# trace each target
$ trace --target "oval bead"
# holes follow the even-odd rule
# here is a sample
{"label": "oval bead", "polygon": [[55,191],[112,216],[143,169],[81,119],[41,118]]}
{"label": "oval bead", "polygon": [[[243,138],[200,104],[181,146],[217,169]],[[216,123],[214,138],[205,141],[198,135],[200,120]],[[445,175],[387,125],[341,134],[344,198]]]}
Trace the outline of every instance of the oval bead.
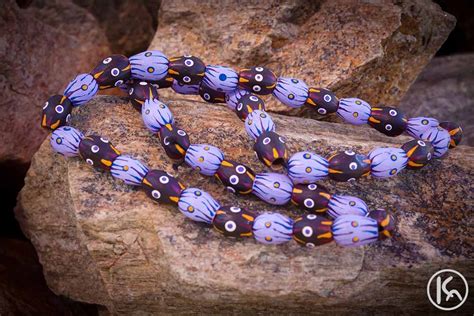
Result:
{"label": "oval bead", "polygon": [[279,244],[287,242],[292,239],[293,224],[293,220],[288,217],[278,213],[263,213],[255,218],[253,227],[253,231],[254,237],[258,242],[266,244]]}
{"label": "oval bead", "polygon": [[147,82],[143,81],[135,81],[132,85],[128,91],[130,101],[132,105],[137,111],[141,112],[142,106],[146,100],[151,99],[159,99],[158,91],[153,85]]}
{"label": "oval bead", "polygon": [[272,93],[276,86],[277,78],[273,72],[267,68],[258,66],[247,69],[242,69],[239,73],[239,87],[248,91],[261,95],[266,95]]}
{"label": "oval bead", "polygon": [[412,118],[408,119],[407,126],[406,130],[409,135],[415,138],[421,138],[421,135],[426,131],[432,128],[434,128],[438,127],[439,123],[437,119],[426,117],[414,117],[416,118]]}
{"label": "oval bead", "polygon": [[168,124],[174,124],[174,118],[168,106],[157,99],[146,99],[142,107],[142,117],[144,124],[148,129],[154,133],[159,132],[162,127]]}
{"label": "oval bead", "polygon": [[365,216],[368,212],[368,208],[365,202],[357,197],[342,195],[333,195],[329,201],[328,205],[328,209],[327,214],[333,218],[337,218],[344,215],[352,215]]}
{"label": "oval bead", "polygon": [[178,204],[179,210],[187,217],[195,221],[199,222],[203,222],[211,224],[216,212],[220,207],[217,201],[212,198],[209,194],[199,189],[193,188],[187,188],[183,190],[180,196]]}
{"label": "oval bead", "polygon": [[405,168],[408,162],[408,158],[405,151],[400,148],[378,148],[371,151],[368,156],[370,160],[371,175],[378,178],[383,178],[392,177]]}
{"label": "oval bead", "polygon": [[434,154],[432,155],[436,158],[440,158],[448,151],[451,139],[451,137],[448,131],[440,127],[436,127],[425,131],[421,136],[421,139],[429,141],[432,145],[434,149]]}
{"label": "oval bead", "polygon": [[157,89],[161,89],[168,88],[172,87],[174,80],[175,82],[174,78],[168,75],[162,78],[163,79],[150,81],[148,82]]}
{"label": "oval bead", "polygon": [[300,244],[311,248],[317,246],[325,244],[330,242],[333,240],[332,231],[332,227],[333,221],[317,215],[313,214],[307,214],[307,215],[299,217],[294,221],[293,228],[293,239]]}
{"label": "oval bead", "polygon": [[442,122],[438,125],[449,132],[451,140],[450,139],[450,144],[449,148],[455,148],[461,141],[463,132],[461,127],[459,124],[452,122]]}
{"label": "oval bead", "polygon": [[57,129],[59,127],[66,125],[70,122],[72,109],[73,105],[67,97],[62,95],[52,95],[46,102],[43,107],[42,114],[41,126],[48,129],[53,130]]}
{"label": "oval bead", "polygon": [[226,92],[230,92],[235,90],[238,86],[238,73],[230,67],[208,65],[205,70],[205,74],[202,82],[211,89],[217,91]]}
{"label": "oval bead", "polygon": [[233,237],[247,237],[252,236],[253,232],[253,226],[256,214],[252,212],[238,207],[229,206],[225,206],[218,209],[213,219],[212,224],[215,229],[221,233],[226,236]]}
{"label": "oval bead", "polygon": [[215,175],[222,183],[227,189],[233,193],[248,194],[252,192],[253,183],[255,178],[255,174],[251,168],[247,166],[231,160],[222,160],[221,164],[218,169]]}
{"label": "oval bead", "polygon": [[69,157],[79,156],[79,145],[84,136],[80,131],[74,128],[67,126],[57,128],[51,135],[50,143],[54,151],[64,156]]}
{"label": "oval bead", "polygon": [[121,153],[112,145],[109,140],[98,135],[88,135],[82,139],[79,145],[79,153],[83,160],[87,162],[90,166],[108,171],[110,170],[113,162]]}
{"label": "oval bead", "polygon": [[339,101],[333,92],[329,90],[321,88],[309,88],[308,97],[305,104],[311,106],[315,108],[318,114],[322,115],[326,115],[332,113],[336,113],[339,107]]}
{"label": "oval bead", "polygon": [[97,93],[98,89],[98,85],[96,81],[92,75],[88,74],[79,74],[69,83],[65,90],[63,94],[68,97],[71,102],[74,106],[79,106],[84,104],[88,102]]}
{"label": "oval bead", "polygon": [[371,106],[366,102],[360,99],[356,98],[344,98],[339,101],[339,107],[337,113],[343,120],[354,125],[362,125],[367,123],[371,113]]}
{"label": "oval bead", "polygon": [[115,178],[123,180],[125,184],[134,185],[141,185],[142,182],[148,171],[148,168],[142,163],[138,160],[128,156],[121,155],[114,160],[111,167],[110,172]]}
{"label": "oval bead", "polygon": [[165,128],[160,129],[158,136],[160,140],[161,145],[169,158],[179,160],[183,159],[185,156],[190,144],[189,136],[184,130],[180,129],[174,125],[165,125]]}
{"label": "oval bead", "polygon": [[396,228],[396,226],[394,218],[386,211],[382,209],[371,211],[370,211],[367,216],[377,221],[379,234],[379,239],[383,240],[384,239],[392,237],[392,235]]}
{"label": "oval bead", "polygon": [[419,169],[425,166],[432,158],[434,153],[434,149],[431,143],[426,141],[418,140],[415,139],[403,144],[401,148],[405,151],[408,158],[408,162],[406,168],[411,169]]}
{"label": "oval bead", "polygon": [[221,150],[216,147],[210,145],[204,144],[191,144],[187,150],[185,157],[185,162],[193,169],[198,170],[202,174],[208,176],[212,176],[216,173],[224,159],[224,155]]}
{"label": "oval bead", "polygon": [[332,227],[333,237],[337,244],[341,246],[348,247],[362,246],[373,242],[378,239],[378,226],[377,221],[371,218],[355,215],[344,215],[335,219]]}
{"label": "oval bead", "polygon": [[166,172],[161,170],[150,170],[143,179],[141,186],[149,197],[153,200],[162,203],[173,204],[177,204],[182,191],[185,189],[185,186],[178,181],[177,179]]}
{"label": "oval bead", "polygon": [[265,111],[255,110],[246,117],[245,124],[245,128],[249,137],[255,140],[264,132],[275,131],[275,125],[273,121],[270,116]]}
{"label": "oval bead", "polygon": [[278,170],[285,166],[286,166],[286,159],[288,158],[288,154],[284,138],[278,134],[272,131],[264,131],[256,140],[253,148],[257,155],[258,159],[262,162],[267,166],[274,170]]}
{"label": "oval bead", "polygon": [[308,97],[308,88],[305,82],[301,80],[293,78],[288,78],[280,77],[277,81],[276,87],[273,91],[273,95],[281,102],[286,105],[293,108],[298,108],[304,105]]}
{"label": "oval bead", "polygon": [[202,60],[197,57],[193,56],[181,56],[177,57],[169,58],[169,68],[168,72],[170,76],[171,76],[180,83],[186,85],[199,85],[201,82],[205,74],[206,67]]}
{"label": "oval bead", "polygon": [[406,117],[402,111],[398,109],[391,107],[375,107],[371,109],[370,117],[368,121],[369,125],[385,135],[393,137],[400,135],[406,130],[408,121]]}
{"label": "oval bead", "polygon": [[266,202],[270,204],[277,205],[284,205],[290,201],[293,188],[293,185],[291,181],[287,176],[283,174],[273,173],[261,173],[256,175],[253,185],[253,193],[261,199]]}
{"label": "oval bead", "polygon": [[172,88],[176,93],[186,95],[198,95],[200,86],[199,84],[191,85],[184,84],[174,80],[172,87]]}
{"label": "oval bead", "polygon": [[329,177],[333,180],[342,182],[343,181],[348,181],[357,179],[370,173],[370,160],[365,155],[357,154],[352,151],[344,151],[346,152],[339,153],[332,156],[328,159],[329,165]]}
{"label": "oval bead", "polygon": [[203,82],[202,82],[199,88],[199,94],[206,102],[213,103],[224,103],[225,101],[225,93],[221,91],[218,91],[214,90],[208,86]]}
{"label": "oval bead", "polygon": [[320,180],[324,179],[328,177],[329,171],[329,162],[324,158],[316,154],[311,152],[306,151],[304,152],[299,152],[292,155],[288,161],[288,175],[295,184],[304,183],[313,183]]}
{"label": "oval bead", "polygon": [[131,78],[131,67],[129,59],[126,56],[114,54],[109,56],[106,58],[92,70],[90,74],[92,75],[99,85],[99,89],[106,89],[111,88],[122,85]]}
{"label": "oval bead", "polygon": [[232,110],[235,111],[235,110],[237,106],[238,102],[242,96],[243,96],[250,93],[249,92],[245,90],[241,89],[234,89],[236,90],[226,93],[226,94],[225,98],[227,107]]}
{"label": "oval bead", "polygon": [[237,115],[242,121],[246,121],[245,120],[249,114],[255,110],[265,111],[265,104],[263,100],[259,97],[257,95],[251,94],[247,94],[242,96],[239,100],[235,109]]}
{"label": "oval bead", "polygon": [[169,62],[167,58],[161,51],[155,50],[150,50],[135,55],[130,57],[131,71],[132,78],[141,80],[152,81],[157,81],[167,76],[169,67]]}
{"label": "oval bead", "polygon": [[329,202],[331,196],[327,190],[323,186],[312,183],[313,184],[297,184],[293,187],[291,199],[292,203],[307,211],[311,213],[322,213],[327,211]]}

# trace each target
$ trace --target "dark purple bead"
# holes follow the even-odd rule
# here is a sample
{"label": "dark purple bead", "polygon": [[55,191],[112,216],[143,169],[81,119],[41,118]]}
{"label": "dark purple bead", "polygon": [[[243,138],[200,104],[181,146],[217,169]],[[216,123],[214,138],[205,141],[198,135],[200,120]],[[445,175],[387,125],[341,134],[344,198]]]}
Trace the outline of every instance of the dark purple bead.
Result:
{"label": "dark purple bead", "polygon": [[192,56],[181,56],[179,57],[174,57],[169,59],[169,65],[168,74],[178,81],[180,83],[187,85],[193,85],[200,84],[205,74],[206,67],[202,60],[196,57]]}
{"label": "dark purple bead", "polygon": [[329,177],[333,180],[341,182],[345,181],[354,180],[360,178],[360,177],[369,175],[370,171],[370,161],[366,155],[357,154],[352,151],[344,151],[346,152],[339,153],[332,156],[328,159],[329,165]]}
{"label": "dark purple bead", "polygon": [[396,227],[394,218],[386,211],[382,209],[371,211],[370,211],[367,216],[377,221],[379,230],[379,239],[384,239],[392,237],[392,234]]}
{"label": "dark purple bead", "polygon": [[402,111],[396,108],[390,107],[372,107],[368,121],[369,125],[385,135],[393,137],[400,135],[406,130],[408,121],[406,117]]}
{"label": "dark purple bead", "polygon": [[310,88],[309,91],[308,97],[305,103],[307,105],[314,107],[318,113],[318,114],[322,115],[326,115],[328,114],[337,112],[339,105],[339,101],[333,92],[329,90],[321,88]]}
{"label": "dark purple bead", "polygon": [[178,181],[177,179],[170,175],[166,172],[161,170],[150,170],[146,175],[143,180],[141,185],[142,187],[150,198],[160,203],[177,204],[182,191],[185,189],[185,186]]}
{"label": "dark purple bead", "polygon": [[73,106],[70,100],[66,96],[60,95],[52,95],[46,102],[43,107],[42,114],[41,126],[48,129],[53,130],[57,129],[57,128],[68,124],[70,120]]}
{"label": "dark purple bead", "polygon": [[159,134],[157,134],[160,140],[161,144],[165,151],[168,156],[172,159],[179,160],[184,159],[186,152],[190,145],[189,137],[185,131],[176,127],[175,125],[168,124],[161,128]]}
{"label": "dark purple bead", "polygon": [[199,89],[199,93],[202,98],[207,102],[212,103],[225,103],[225,92],[213,90],[205,84],[201,82]]}
{"label": "dark purple bead", "polygon": [[295,219],[293,226],[293,239],[300,244],[308,247],[312,247],[322,245],[330,242],[333,240],[332,229],[331,231],[333,221],[317,215],[313,214],[308,214]]}
{"label": "dark purple bead", "polygon": [[149,83],[155,87],[157,89],[169,88],[172,87],[174,79],[174,78],[168,75],[163,78],[157,81],[149,81]]}
{"label": "dark purple bead", "polygon": [[131,78],[131,66],[129,60],[126,56],[120,55],[110,55],[94,68],[90,73],[95,79],[99,85],[99,89],[106,89],[115,87],[121,85]]}
{"label": "dark purple bead", "polygon": [[142,104],[148,99],[157,99],[159,98],[157,89],[151,84],[147,82],[143,81],[135,81],[129,90],[129,98],[132,105],[137,111],[141,112]]}
{"label": "dark purple bead", "polygon": [[255,174],[251,168],[245,165],[236,162],[231,160],[223,160],[220,166],[215,175],[222,183],[222,184],[226,186],[228,190],[234,193],[247,194],[252,192],[253,183],[255,178]]}
{"label": "dark purple bead", "polygon": [[267,68],[263,67],[253,67],[249,69],[242,69],[239,73],[239,86],[240,88],[256,94],[263,95],[271,94],[276,87],[277,79],[276,75],[272,71]]}
{"label": "dark purple bead", "polygon": [[111,144],[109,140],[100,136],[96,135],[90,135],[83,138],[79,145],[79,153],[82,158],[90,165],[96,168],[105,170],[109,171],[111,167],[114,160],[119,156],[120,156],[120,152]]}
{"label": "dark purple bead", "polygon": [[284,166],[286,166],[286,162],[288,155],[285,142],[283,137],[272,131],[265,131],[257,138],[254,147],[254,151],[256,152],[258,159],[264,163],[267,166],[275,170],[281,169]]}
{"label": "dark purple bead", "polygon": [[330,193],[323,186],[312,183],[313,184],[297,184],[293,187],[291,199],[292,203],[311,213],[323,213],[327,211],[328,207],[329,201],[331,197]]}
{"label": "dark purple bead", "polygon": [[214,228],[226,236],[235,237],[248,237],[252,236],[252,229],[254,221],[256,214],[250,211],[236,207],[223,206],[217,210],[216,214],[212,222]]}
{"label": "dark purple bead", "polygon": [[426,141],[418,140],[414,139],[402,145],[401,147],[406,153],[409,160],[408,161],[406,168],[411,169],[420,169],[426,165],[432,159],[434,152],[434,147],[430,142]]}
{"label": "dark purple bead", "polygon": [[255,110],[258,110],[265,111],[265,104],[263,100],[259,97],[256,95],[250,93],[245,95],[244,95],[239,99],[235,110],[236,110],[237,115],[242,121],[246,121],[245,120],[249,114]]}
{"label": "dark purple bead", "polygon": [[463,132],[461,127],[459,124],[452,122],[440,122],[439,126],[448,131],[451,137],[449,148],[453,148],[457,146],[461,141]]}

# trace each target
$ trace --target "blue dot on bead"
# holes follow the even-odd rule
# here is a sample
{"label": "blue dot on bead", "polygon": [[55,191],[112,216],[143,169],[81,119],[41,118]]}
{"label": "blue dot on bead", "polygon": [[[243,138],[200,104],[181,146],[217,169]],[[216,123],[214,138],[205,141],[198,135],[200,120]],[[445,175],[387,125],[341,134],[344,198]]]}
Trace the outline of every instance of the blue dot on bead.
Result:
{"label": "blue dot on bead", "polygon": [[225,81],[227,78],[228,77],[224,74],[220,74],[219,77],[219,78],[221,81]]}

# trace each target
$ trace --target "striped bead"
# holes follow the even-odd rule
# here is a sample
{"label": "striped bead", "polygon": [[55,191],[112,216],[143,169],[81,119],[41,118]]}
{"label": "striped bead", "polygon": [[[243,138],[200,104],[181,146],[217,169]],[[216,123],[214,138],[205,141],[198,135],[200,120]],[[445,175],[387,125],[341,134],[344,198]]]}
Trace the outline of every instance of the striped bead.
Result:
{"label": "striped bead", "polygon": [[69,157],[79,156],[79,145],[84,136],[80,131],[74,128],[67,126],[57,128],[51,135],[50,143],[54,151],[64,156]]}
{"label": "striped bead", "polygon": [[273,121],[270,116],[265,111],[255,110],[246,117],[245,124],[245,128],[248,134],[252,139],[256,140],[263,132],[268,131],[275,131],[275,125]]}
{"label": "striped bead", "polygon": [[63,94],[68,97],[71,102],[74,106],[79,106],[84,104],[94,97],[97,92],[99,87],[96,81],[92,75],[88,74],[79,74],[69,83],[65,90]]}
{"label": "striped bead", "polygon": [[192,168],[199,171],[202,174],[208,176],[212,176],[216,173],[224,159],[224,155],[221,150],[216,147],[210,145],[204,144],[191,144],[187,150],[185,157],[185,162]]}
{"label": "striped bead", "polygon": [[316,154],[311,152],[306,151],[304,152],[299,152],[292,155],[288,161],[288,175],[295,184],[304,183],[313,183],[319,180],[325,179],[328,175],[329,171],[328,167],[329,165],[328,161],[324,158]]}
{"label": "striped bead", "polygon": [[408,158],[405,151],[400,148],[378,148],[371,151],[368,156],[370,160],[371,175],[378,178],[385,178],[392,177],[405,168],[408,162]]}
{"label": "striped bead", "polygon": [[279,244],[287,242],[292,239],[293,225],[293,220],[288,217],[278,213],[263,213],[255,218],[253,226],[253,233],[256,240],[261,243],[268,244]]}
{"label": "striped bead", "polygon": [[365,216],[368,212],[368,208],[365,202],[357,197],[341,195],[333,195],[329,201],[328,205],[328,209],[327,214],[333,218],[337,218],[343,215],[352,215]]}
{"label": "striped bead", "polygon": [[202,82],[213,90],[225,92],[230,92],[235,90],[238,86],[238,73],[231,68],[222,66],[216,66],[208,65],[205,70],[205,74]]}
{"label": "striped bead", "polygon": [[115,178],[123,180],[125,184],[134,185],[141,185],[144,178],[148,172],[148,168],[142,163],[138,160],[128,156],[121,155],[114,160],[111,167],[111,173]]}
{"label": "striped bead", "polygon": [[448,131],[438,126],[439,127],[429,129],[422,133],[420,138],[429,141],[433,145],[434,151],[434,158],[440,158],[448,151],[451,139],[451,136]]}
{"label": "striped bead", "polygon": [[174,124],[174,119],[173,115],[167,105],[156,99],[146,99],[142,107],[142,118],[145,126],[154,133],[159,132],[162,127],[168,124]]}
{"label": "striped bead", "polygon": [[198,95],[200,86],[199,84],[192,85],[188,85],[183,83],[181,83],[176,80],[174,80],[172,87],[172,88],[176,93],[186,95]]}
{"label": "striped bead", "polygon": [[378,225],[376,220],[368,217],[353,215],[344,215],[335,219],[332,227],[333,237],[338,245],[346,247],[352,247],[365,245],[373,242],[378,239]]}
{"label": "striped bead", "polygon": [[168,72],[169,61],[165,55],[161,51],[155,50],[150,50],[135,55],[130,58],[131,70],[132,78],[137,79],[149,81],[157,81],[167,76]]}
{"label": "striped bead", "polygon": [[232,91],[227,93],[226,94],[225,99],[227,107],[232,110],[234,111],[236,108],[241,97],[250,93],[246,90],[240,89],[236,89]]}
{"label": "striped bead", "polygon": [[339,107],[337,113],[343,120],[354,125],[362,125],[367,123],[371,113],[371,106],[366,102],[360,99],[356,98],[344,98],[339,100]]}
{"label": "striped bead", "polygon": [[266,202],[270,204],[277,205],[284,205],[290,201],[293,188],[293,185],[290,179],[286,175],[277,173],[261,173],[256,175],[253,185],[253,193],[261,199]]}
{"label": "striped bead", "polygon": [[178,205],[180,211],[187,217],[195,221],[199,222],[203,222],[211,224],[216,212],[220,207],[217,201],[212,198],[209,194],[199,189],[193,188],[187,188],[183,190],[179,198]]}
{"label": "striped bead", "polygon": [[279,77],[276,86],[272,94],[281,102],[290,107],[294,108],[298,108],[304,105],[308,97],[308,87],[304,81],[293,78],[287,78]]}
{"label": "striped bead", "polygon": [[421,138],[421,135],[426,131],[432,128],[438,127],[439,123],[437,119],[426,117],[417,117],[413,118],[409,118],[407,124],[406,132],[411,136],[415,138]]}

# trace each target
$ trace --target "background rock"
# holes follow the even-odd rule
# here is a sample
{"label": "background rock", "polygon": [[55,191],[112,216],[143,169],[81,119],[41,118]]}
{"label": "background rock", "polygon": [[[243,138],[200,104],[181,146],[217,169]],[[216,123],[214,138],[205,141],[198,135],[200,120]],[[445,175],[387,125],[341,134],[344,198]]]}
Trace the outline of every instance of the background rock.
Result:
{"label": "background rock", "polygon": [[[200,57],[208,64],[220,64],[238,67],[246,67],[264,64],[283,76],[294,76],[305,81],[308,85],[328,87],[334,90],[338,96],[358,96],[373,104],[397,104],[416,77],[446,39],[455,24],[455,18],[441,10],[439,6],[428,0],[378,1],[252,1],[200,1],[198,6],[192,1],[165,1],[161,5],[158,20],[158,29],[149,49],[160,49],[170,57],[187,53]],[[311,109],[305,107],[298,110],[292,110],[270,97],[267,102],[270,110],[288,114],[316,116]]]}
{"label": "background rock", "polygon": [[[239,242],[224,238],[208,227],[187,220],[174,207],[155,204],[140,191],[113,179],[110,175],[93,170],[78,159],[66,159],[52,152],[46,140],[34,157],[20,199],[17,217],[37,250],[48,284],[54,292],[77,300],[106,306],[110,312],[117,314],[165,313],[317,313],[321,310],[344,314],[437,312],[426,299],[426,283],[432,273],[445,266],[459,270],[474,286],[472,197],[474,148],[461,146],[419,171],[405,171],[395,178],[386,181],[367,179],[354,183],[336,184],[328,181],[324,182],[331,190],[355,195],[365,199],[371,208],[384,207],[391,210],[398,222],[398,232],[393,239],[363,248],[346,249],[330,244],[310,251],[293,243],[272,247],[257,244],[251,239]],[[143,160],[152,168],[161,168],[174,173],[156,138],[150,136],[136,111],[118,97],[98,97],[75,113],[72,124],[85,132],[95,132],[107,137],[122,151]],[[257,172],[262,170],[253,153],[241,122],[227,108],[175,99],[170,105],[179,124],[190,133],[191,141],[218,145],[228,157],[248,164]],[[388,138],[369,128],[273,115],[280,133],[286,137],[291,153],[305,148],[327,155],[337,150],[354,149],[363,153],[377,146],[397,146],[406,141],[408,137]],[[182,166],[176,174],[186,185],[199,187],[209,192],[223,204],[231,203],[261,211],[276,209],[252,197],[241,198],[228,193],[213,178],[204,178]],[[301,212],[291,206],[277,209],[294,216]],[[470,299],[458,312],[471,312],[474,304]]]}
{"label": "background rock", "polygon": [[422,72],[402,100],[400,106],[408,115],[413,117],[420,116],[431,116],[436,118],[441,121],[446,120],[459,122],[463,129],[463,144],[473,146],[474,142],[474,99],[474,54],[466,54],[434,58]]}

